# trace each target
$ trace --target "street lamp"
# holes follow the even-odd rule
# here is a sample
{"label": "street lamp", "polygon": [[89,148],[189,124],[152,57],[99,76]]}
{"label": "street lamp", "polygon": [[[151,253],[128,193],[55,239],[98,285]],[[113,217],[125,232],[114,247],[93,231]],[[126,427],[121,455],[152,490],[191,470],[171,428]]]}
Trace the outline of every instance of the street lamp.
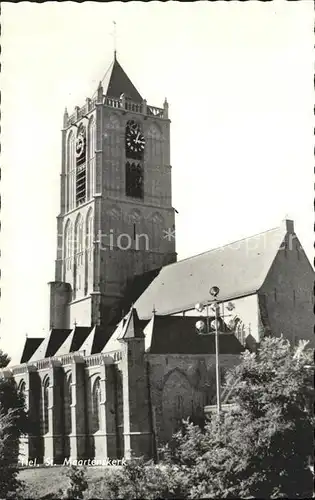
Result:
{"label": "street lamp", "polygon": [[215,311],[215,341],[216,363],[216,382],[217,404],[217,409],[218,415],[220,415],[221,409],[221,381],[220,372],[219,349],[219,323],[218,325],[219,319],[219,304],[216,298],[220,291],[217,286],[213,286],[210,290],[210,294],[213,298],[213,304]]}
{"label": "street lamp", "polygon": [[[199,335],[205,335],[210,334],[208,308],[210,304],[211,311],[212,309],[215,314],[215,320],[211,322],[211,326],[215,331],[215,345],[216,367],[216,384],[217,406],[217,412],[220,416],[221,408],[221,389],[220,370],[219,347],[219,338],[220,316],[220,303],[217,298],[220,292],[220,288],[216,286],[212,286],[209,292],[213,298],[204,305],[200,303],[196,304],[195,308],[198,312],[202,312],[206,307],[206,315],[207,327],[202,320],[198,320],[195,325]],[[234,305],[230,302],[227,307],[230,312],[234,309]]]}

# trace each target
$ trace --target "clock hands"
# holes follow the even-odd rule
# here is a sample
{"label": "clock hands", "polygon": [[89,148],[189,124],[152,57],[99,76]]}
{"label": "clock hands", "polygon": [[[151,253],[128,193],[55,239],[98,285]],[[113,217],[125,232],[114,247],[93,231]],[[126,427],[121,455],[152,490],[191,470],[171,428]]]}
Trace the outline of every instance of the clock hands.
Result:
{"label": "clock hands", "polygon": [[127,126],[126,135],[126,144],[129,150],[133,153],[142,153],[144,150],[145,144],[145,140],[140,128],[139,124],[138,124],[132,120],[132,121],[128,122]]}

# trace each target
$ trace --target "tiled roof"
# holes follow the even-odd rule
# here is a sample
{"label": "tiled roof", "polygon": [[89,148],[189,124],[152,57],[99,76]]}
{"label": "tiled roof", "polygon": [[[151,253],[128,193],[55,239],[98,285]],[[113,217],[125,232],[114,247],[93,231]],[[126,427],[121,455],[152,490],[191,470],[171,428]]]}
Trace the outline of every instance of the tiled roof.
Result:
{"label": "tiled roof", "polygon": [[118,98],[124,93],[126,97],[129,97],[133,102],[137,102],[141,103],[143,100],[141,96],[119,63],[115,56],[114,60],[108,69],[106,73],[102,82],[104,94],[110,97]]}
{"label": "tiled roof", "polygon": [[193,309],[196,303],[210,300],[209,289],[216,284],[220,289],[219,299],[226,300],[252,294],[260,289],[274,260],[286,233],[286,228],[284,223],[281,227],[226,245],[163,267],[157,276],[134,304],[140,318],[145,319],[151,318],[153,306],[159,315],[173,314],[185,310]]}
{"label": "tiled roof", "polygon": [[[199,315],[195,317],[187,316],[163,316],[153,315],[150,321],[142,320],[138,320],[134,309],[133,308],[119,324],[102,352],[105,353],[121,349],[121,338],[130,338],[129,333],[134,331],[134,323],[136,323],[137,336],[144,335],[145,339],[145,351],[151,354],[215,354],[215,339],[214,332],[209,335],[198,335],[195,326],[196,321],[200,319]],[[240,354],[244,349],[233,333],[227,332],[225,333],[220,333],[220,352],[223,354]]]}
{"label": "tiled roof", "polygon": [[38,348],[40,344],[44,341],[44,338],[26,338],[26,339],[22,355],[20,360],[20,364],[28,362]]}
{"label": "tiled roof", "polygon": [[[190,316],[162,316],[154,315],[154,322],[153,331],[151,332],[150,322],[144,330],[145,335],[151,334],[151,338],[150,347],[147,343],[146,351],[152,354],[215,354],[215,332],[205,335],[199,335],[196,330],[195,324],[201,318],[198,316],[194,317]],[[219,350],[221,354],[239,354],[245,350],[234,334],[227,332],[221,332],[219,335]]]}

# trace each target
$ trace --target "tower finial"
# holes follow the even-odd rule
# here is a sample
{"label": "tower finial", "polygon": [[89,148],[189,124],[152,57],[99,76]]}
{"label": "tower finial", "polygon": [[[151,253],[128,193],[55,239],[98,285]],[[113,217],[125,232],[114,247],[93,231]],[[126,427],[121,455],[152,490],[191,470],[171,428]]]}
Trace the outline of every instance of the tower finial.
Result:
{"label": "tower finial", "polygon": [[98,102],[102,102],[103,96],[103,90],[102,81],[100,81],[97,89],[97,98]]}
{"label": "tower finial", "polygon": [[164,118],[168,118],[169,109],[169,105],[166,96],[165,98],[163,108],[164,108],[164,112],[163,116]]}
{"label": "tower finial", "polygon": [[116,60],[117,52],[117,38],[116,25],[116,21],[113,21],[114,28],[113,32],[114,44],[114,60]]}
{"label": "tower finial", "polygon": [[69,117],[67,107],[66,107],[64,111],[63,121],[63,125],[65,129],[68,125],[68,123]]}

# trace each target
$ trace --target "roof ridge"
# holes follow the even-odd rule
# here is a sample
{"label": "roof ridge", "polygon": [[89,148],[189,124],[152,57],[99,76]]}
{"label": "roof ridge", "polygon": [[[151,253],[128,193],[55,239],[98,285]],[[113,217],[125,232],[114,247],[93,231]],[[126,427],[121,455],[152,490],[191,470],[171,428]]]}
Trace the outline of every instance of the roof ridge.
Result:
{"label": "roof ridge", "polygon": [[102,79],[100,80],[102,84],[110,70],[113,69],[116,59],[113,59],[113,60],[108,67]]}
{"label": "roof ridge", "polygon": [[199,253],[185,258],[180,260],[176,262],[171,263],[165,266],[163,266],[161,270],[164,268],[167,268],[180,263],[200,256],[214,251],[242,241],[244,241],[257,236],[265,234],[269,232],[281,229],[281,226],[278,226],[271,229],[246,237],[225,244]]}

